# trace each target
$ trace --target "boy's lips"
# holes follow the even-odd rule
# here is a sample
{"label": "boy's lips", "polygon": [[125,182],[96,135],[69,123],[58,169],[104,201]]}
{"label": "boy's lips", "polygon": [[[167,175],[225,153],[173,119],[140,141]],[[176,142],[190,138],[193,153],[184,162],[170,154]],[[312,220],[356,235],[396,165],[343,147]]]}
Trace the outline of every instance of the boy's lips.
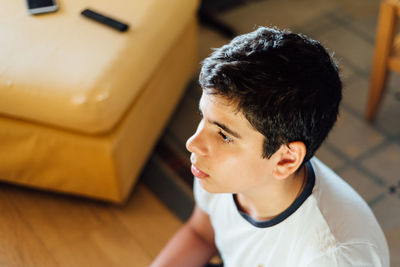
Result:
{"label": "boy's lips", "polygon": [[206,173],[197,168],[193,163],[191,166],[191,171],[194,176],[198,178],[203,179],[208,177],[210,176]]}

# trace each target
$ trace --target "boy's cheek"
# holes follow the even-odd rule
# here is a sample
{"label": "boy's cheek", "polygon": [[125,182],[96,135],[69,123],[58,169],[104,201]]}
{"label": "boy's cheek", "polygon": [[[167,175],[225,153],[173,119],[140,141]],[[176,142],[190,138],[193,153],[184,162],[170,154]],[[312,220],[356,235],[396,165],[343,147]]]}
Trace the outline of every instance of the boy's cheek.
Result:
{"label": "boy's cheek", "polygon": [[211,176],[212,175],[213,175],[217,177],[232,177],[232,178],[241,172],[241,165],[238,161],[230,159],[221,159],[213,164],[210,169]]}

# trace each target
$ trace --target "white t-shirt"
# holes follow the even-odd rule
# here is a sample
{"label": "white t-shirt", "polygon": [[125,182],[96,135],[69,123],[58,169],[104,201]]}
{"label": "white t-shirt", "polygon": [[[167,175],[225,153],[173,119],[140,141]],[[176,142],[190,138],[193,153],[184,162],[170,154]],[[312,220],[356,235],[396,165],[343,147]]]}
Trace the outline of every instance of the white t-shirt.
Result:
{"label": "white t-shirt", "polygon": [[344,181],[325,165],[314,157],[307,165],[309,174],[308,182],[303,192],[287,210],[272,220],[261,222],[253,220],[248,216],[238,210],[234,194],[212,194],[207,192],[201,187],[195,178],[194,193],[197,205],[209,215],[215,234],[215,242],[224,263],[224,267],[333,267],[381,267],[389,267],[389,256],[388,247],[383,233],[372,212],[364,200]]}

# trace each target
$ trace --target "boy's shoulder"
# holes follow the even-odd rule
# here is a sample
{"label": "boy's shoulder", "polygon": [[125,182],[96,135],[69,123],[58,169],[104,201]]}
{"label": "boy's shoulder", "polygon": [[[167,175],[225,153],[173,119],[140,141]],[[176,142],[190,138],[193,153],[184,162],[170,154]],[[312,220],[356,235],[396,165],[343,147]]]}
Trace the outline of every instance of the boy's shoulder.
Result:
{"label": "boy's shoulder", "polygon": [[341,250],[353,251],[352,253],[363,251],[375,251],[380,255],[387,256],[388,250],[386,241],[382,230],[369,206],[361,196],[345,181],[319,160],[314,157],[311,161],[315,175],[315,185],[311,197],[315,202],[315,206],[317,214],[314,213],[314,218],[321,216],[319,228],[323,227],[329,237],[324,247],[319,247],[321,253],[333,253],[332,249],[336,250],[336,253],[343,254]]}
{"label": "boy's shoulder", "polygon": [[328,223],[332,222],[333,226],[334,225],[340,222],[347,224],[362,224],[370,220],[376,222],[376,218],[368,205],[364,199],[343,179],[318,159],[315,156],[311,161],[312,166],[315,177],[315,185],[313,190],[312,197],[316,199],[316,204],[324,217],[325,217]]}

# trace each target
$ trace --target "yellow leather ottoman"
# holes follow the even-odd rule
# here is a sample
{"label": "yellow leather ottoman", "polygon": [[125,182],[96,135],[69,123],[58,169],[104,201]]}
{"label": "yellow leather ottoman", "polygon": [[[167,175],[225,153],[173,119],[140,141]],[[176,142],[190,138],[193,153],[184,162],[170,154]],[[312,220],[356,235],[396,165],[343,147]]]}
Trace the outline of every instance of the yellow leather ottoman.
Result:
{"label": "yellow leather ottoman", "polygon": [[[0,0],[0,179],[12,183],[97,198],[114,202],[124,202],[155,143],[197,65],[196,54],[197,33],[195,16],[198,0],[138,0],[132,1],[80,0],[59,1],[60,9],[56,13],[37,16],[27,15],[24,1]],[[118,18],[130,25],[130,29],[123,34],[81,16],[79,12],[88,7]]]}

